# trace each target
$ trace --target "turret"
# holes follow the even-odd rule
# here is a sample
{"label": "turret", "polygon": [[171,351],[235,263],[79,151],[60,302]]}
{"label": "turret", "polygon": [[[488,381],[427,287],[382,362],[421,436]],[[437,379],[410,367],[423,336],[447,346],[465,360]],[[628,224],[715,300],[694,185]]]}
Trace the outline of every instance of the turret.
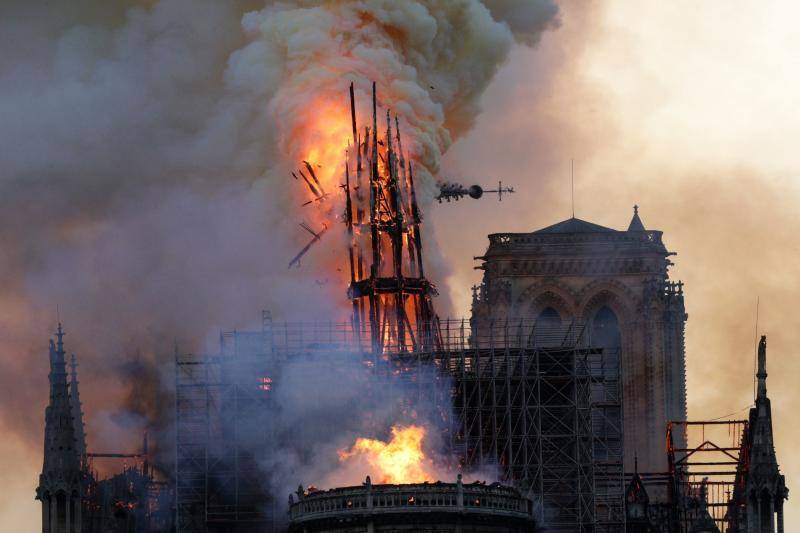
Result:
{"label": "turret", "polygon": [[638,205],[634,205],[634,214],[628,227],[627,231],[631,232],[632,231],[645,231],[645,228],[639,216],[638,211]]}

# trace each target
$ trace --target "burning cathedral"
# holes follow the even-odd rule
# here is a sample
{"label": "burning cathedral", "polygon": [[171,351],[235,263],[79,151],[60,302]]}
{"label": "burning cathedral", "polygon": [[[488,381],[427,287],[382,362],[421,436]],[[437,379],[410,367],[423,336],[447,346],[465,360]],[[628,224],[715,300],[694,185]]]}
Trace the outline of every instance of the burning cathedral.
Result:
{"label": "burning cathedral", "polygon": [[[684,335],[686,315],[683,284],[669,278],[670,253],[659,231],[647,229],[636,208],[626,230],[617,230],[572,218],[530,233],[489,235],[489,247],[479,259],[484,279],[474,290],[471,316],[462,320],[440,320],[432,306],[436,290],[426,277],[413,165],[403,148],[399,119],[379,109],[374,87],[368,126],[358,124],[353,88],[350,93],[352,137],[343,170],[341,201],[347,245],[342,254],[350,278],[347,291],[353,315],[347,321],[309,324],[281,323],[264,311],[260,330],[222,332],[216,353],[175,354],[174,467],[155,474],[146,446],[127,457],[138,463],[110,479],[98,480],[90,464],[103,455],[87,452],[75,365],[67,372],[62,329],[50,349],[50,402],[45,415],[44,464],[36,496],[42,503],[42,533],[114,532],[417,531],[526,532],[535,531],[783,533],[783,503],[789,494],[775,454],[766,365],[766,338],[759,346],[757,398],[746,420],[693,421],[687,418]],[[290,373],[321,360],[354,361],[374,378],[364,383],[363,402],[379,402],[386,389],[396,388],[402,413],[435,412],[425,426],[392,427],[392,440],[360,439],[338,459],[365,453],[371,470],[347,486],[300,487],[277,494],[262,466],[281,449],[296,444],[277,430],[275,420],[281,409],[274,394]],[[309,191],[311,205],[325,206],[333,200],[310,162],[294,175]],[[439,456],[452,459],[446,468],[430,471],[423,444],[426,434],[440,444]],[[331,209],[322,210],[311,242],[292,261],[293,265],[332,226]],[[294,487],[317,480],[296,479]]]}

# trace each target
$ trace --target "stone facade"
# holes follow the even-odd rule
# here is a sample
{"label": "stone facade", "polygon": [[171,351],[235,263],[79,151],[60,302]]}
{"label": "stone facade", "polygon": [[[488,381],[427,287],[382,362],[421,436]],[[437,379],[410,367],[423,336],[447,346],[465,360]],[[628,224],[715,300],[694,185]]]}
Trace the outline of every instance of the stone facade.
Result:
{"label": "stone facade", "polygon": [[626,471],[630,471],[637,455],[643,471],[665,471],[664,437],[667,420],[686,420],[684,328],[686,318],[682,283],[669,281],[670,253],[662,242],[662,232],[646,230],[636,208],[628,230],[619,231],[573,218],[531,233],[493,234],[486,254],[478,259],[484,272],[482,284],[474,289],[473,308],[473,326],[500,320],[534,319],[586,325],[586,342],[594,346],[620,350],[622,366]]}

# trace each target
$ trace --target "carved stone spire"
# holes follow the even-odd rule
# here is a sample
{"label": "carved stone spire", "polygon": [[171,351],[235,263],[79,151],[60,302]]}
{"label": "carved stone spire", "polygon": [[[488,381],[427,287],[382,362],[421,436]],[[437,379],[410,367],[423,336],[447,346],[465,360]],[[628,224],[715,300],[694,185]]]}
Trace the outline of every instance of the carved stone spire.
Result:
{"label": "carved stone spire", "polygon": [[76,442],[76,448],[78,455],[82,458],[86,453],[86,436],[79,390],[79,383],[77,373],[76,355],[72,353],[70,366],[71,370],[70,374],[71,378],[70,385],[70,402]]}
{"label": "carved stone spire", "polygon": [[758,352],[758,368],[756,376],[758,381],[757,390],[757,399],[763,400],[767,399],[767,393],[766,380],[767,376],[766,365],[766,336],[762,336],[759,343]]}
{"label": "carved stone spire", "polygon": [[50,339],[49,352],[50,372],[49,376],[50,388],[50,400],[45,412],[45,430],[43,467],[35,497],[42,502],[42,532],[47,533],[74,533],[80,531],[81,517],[81,471],[68,384],[63,340],[64,332],[59,322],[57,333],[57,343]]}
{"label": "carved stone spire", "polygon": [[64,334],[61,324],[59,323],[57,333],[57,343],[50,342],[50,403],[46,410],[45,431],[45,450],[43,475],[56,475],[60,481],[68,481],[74,467],[77,472],[78,458],[75,440],[75,432],[73,422],[72,407],[70,403],[63,338]]}
{"label": "carved stone spire", "polygon": [[761,533],[774,533],[775,518],[777,518],[777,532],[783,533],[783,502],[788,496],[788,490],[785,485],[785,478],[780,472],[774,445],[770,400],[767,395],[766,348],[766,336],[762,336],[758,347],[757,393],[754,407],[750,409],[749,424],[750,466],[746,482],[748,532]]}

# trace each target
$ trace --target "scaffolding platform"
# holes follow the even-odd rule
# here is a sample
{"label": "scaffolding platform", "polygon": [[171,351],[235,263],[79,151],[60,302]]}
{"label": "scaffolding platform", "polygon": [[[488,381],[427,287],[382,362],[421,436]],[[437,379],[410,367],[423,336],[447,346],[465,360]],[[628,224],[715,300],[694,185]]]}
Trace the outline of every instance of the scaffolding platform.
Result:
{"label": "scaffolding platform", "polygon": [[[441,430],[448,450],[465,468],[497,469],[499,480],[513,485],[535,501],[536,520],[554,531],[617,531],[624,526],[624,494],[622,405],[618,351],[591,348],[590,331],[579,322],[538,327],[532,319],[473,324],[466,320],[437,320],[440,342],[437,350],[419,350],[413,345],[384,347],[380,354],[372,351],[372,336],[363,322],[357,330],[351,323],[276,323],[265,313],[261,331],[222,333],[218,355],[176,355],[176,476],[177,532],[188,533],[271,531],[285,520],[282,495],[269,495],[266,478],[257,467],[275,446],[271,427],[272,393],[283,371],[306,356],[361,358],[370,371],[395,376],[412,406],[416,402],[439,406],[442,416]],[[258,427],[257,435],[240,429]]]}

